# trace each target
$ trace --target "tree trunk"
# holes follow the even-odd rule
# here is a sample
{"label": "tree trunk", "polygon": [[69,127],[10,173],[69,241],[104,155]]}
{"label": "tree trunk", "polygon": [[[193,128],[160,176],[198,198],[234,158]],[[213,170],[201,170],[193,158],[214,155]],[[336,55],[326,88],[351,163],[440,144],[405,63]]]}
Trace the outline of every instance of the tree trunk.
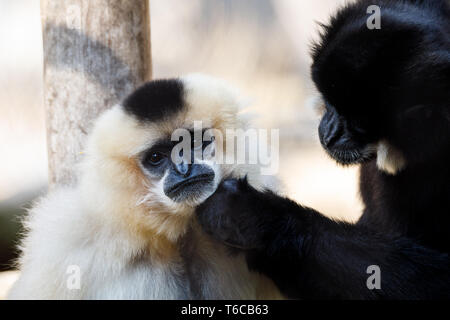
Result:
{"label": "tree trunk", "polygon": [[119,102],[129,93],[143,82],[151,79],[151,64],[149,4],[147,0],[94,0],[66,0],[62,1],[48,0],[41,0],[41,11],[43,31],[44,61],[44,81],[49,167],[49,186],[62,185],[73,185],[76,181],[75,167],[81,157],[87,134],[90,132],[93,122],[101,112]]}

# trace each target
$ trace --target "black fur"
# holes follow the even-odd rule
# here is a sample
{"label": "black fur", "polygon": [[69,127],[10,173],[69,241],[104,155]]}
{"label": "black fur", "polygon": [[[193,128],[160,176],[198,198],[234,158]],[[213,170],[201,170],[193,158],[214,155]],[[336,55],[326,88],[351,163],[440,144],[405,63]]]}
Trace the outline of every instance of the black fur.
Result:
{"label": "black fur", "polygon": [[[269,276],[287,297],[306,299],[415,299],[450,298],[450,276],[448,255],[425,247],[406,237],[361,225],[354,225],[330,220],[311,209],[303,207],[286,198],[280,197],[268,191],[260,192],[251,187],[245,180],[225,180],[214,195],[201,204],[197,210],[198,217],[205,230],[219,240],[232,247],[245,250],[249,268]],[[381,290],[369,290],[365,284],[369,276],[366,272],[369,265],[378,265],[381,270]]]}
{"label": "black fur", "polygon": [[[325,147],[341,163],[361,163],[361,192],[365,207],[362,217],[355,225],[332,221],[315,211],[269,192],[260,192],[254,189],[244,180],[230,180],[222,184],[214,195],[197,209],[199,219],[205,230],[218,239],[246,252],[249,267],[270,276],[283,292],[291,298],[386,299],[417,299],[450,298],[450,219],[450,35],[448,2],[444,0],[364,0],[348,6],[339,11],[324,30],[321,42],[314,47],[312,77],[327,103],[328,118],[320,133]],[[406,167],[395,175],[388,175],[377,168],[373,156],[356,155],[356,159],[340,156],[381,140],[387,141],[406,157]],[[367,7],[374,4],[381,6],[381,30],[370,30],[366,28]],[[371,265],[378,265],[381,270],[381,289],[368,290],[366,268]]]}
{"label": "black fur", "polygon": [[[448,148],[450,144],[449,111],[450,92],[450,16],[449,7],[444,0],[409,1],[401,0],[365,0],[349,6],[340,11],[332,18],[329,26],[325,27],[322,39],[314,48],[313,55],[312,77],[327,103],[352,126],[360,129],[354,135],[364,142],[373,142],[386,138],[406,155],[411,165],[448,155]],[[371,4],[379,5],[381,9],[381,30],[369,30],[366,25],[366,8]],[[359,134],[363,128],[364,135]]]}
{"label": "black fur", "polygon": [[178,79],[163,79],[148,82],[143,85],[126,98],[123,104],[125,111],[134,116],[141,121],[148,122],[155,122],[165,120],[181,111],[185,106],[183,99],[183,83]]}

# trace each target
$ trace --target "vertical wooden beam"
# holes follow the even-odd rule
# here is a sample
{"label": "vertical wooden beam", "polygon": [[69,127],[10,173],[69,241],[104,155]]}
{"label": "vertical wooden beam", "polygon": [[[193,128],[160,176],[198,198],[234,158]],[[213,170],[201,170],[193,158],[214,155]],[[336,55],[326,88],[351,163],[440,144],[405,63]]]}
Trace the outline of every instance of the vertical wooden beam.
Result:
{"label": "vertical wooden beam", "polygon": [[66,0],[62,1],[48,0],[41,0],[41,13],[43,32],[44,62],[44,83],[49,165],[49,187],[57,185],[71,185],[76,182],[75,167],[81,156],[86,136],[89,132],[95,119],[102,111],[118,102],[139,85],[151,78],[151,57],[149,5],[148,0]]}

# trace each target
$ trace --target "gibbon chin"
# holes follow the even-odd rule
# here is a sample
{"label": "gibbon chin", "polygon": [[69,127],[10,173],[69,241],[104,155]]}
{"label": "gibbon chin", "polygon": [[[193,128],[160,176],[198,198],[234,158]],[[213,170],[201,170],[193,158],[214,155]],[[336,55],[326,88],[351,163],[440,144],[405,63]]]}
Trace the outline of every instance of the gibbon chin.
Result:
{"label": "gibbon chin", "polygon": [[[89,138],[79,172],[79,183],[74,188],[61,188],[52,192],[31,209],[25,223],[26,233],[20,247],[22,254],[19,262],[21,275],[9,294],[9,299],[239,299],[280,298],[279,292],[268,278],[249,271],[243,255],[234,252],[210,238],[197,226],[194,208],[214,192],[223,178],[247,176],[251,184],[257,188],[266,188],[256,166],[218,164],[211,158],[196,159],[192,164],[185,161],[175,164],[170,156],[175,143],[170,139],[174,130],[182,128],[194,131],[194,121],[202,121],[203,128],[213,128],[223,133],[228,129],[247,128],[248,122],[239,112],[242,102],[235,90],[219,80],[201,75],[190,75],[182,78],[151,81],[139,88],[122,103],[111,108],[98,119]],[[209,145],[211,154],[219,141],[206,142],[202,140],[199,146],[203,151]]]}

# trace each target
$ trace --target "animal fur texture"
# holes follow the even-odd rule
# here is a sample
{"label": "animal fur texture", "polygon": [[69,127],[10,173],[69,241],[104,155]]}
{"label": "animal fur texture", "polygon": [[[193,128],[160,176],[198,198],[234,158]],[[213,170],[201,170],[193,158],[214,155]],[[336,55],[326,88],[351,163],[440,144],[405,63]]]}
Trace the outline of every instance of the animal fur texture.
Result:
{"label": "animal fur texture", "polygon": [[[189,202],[175,202],[164,196],[162,186],[145,173],[140,163],[140,154],[161,139],[167,139],[176,128],[192,128],[193,121],[201,120],[204,126],[224,131],[229,128],[245,128],[249,125],[240,112],[243,103],[237,92],[220,80],[200,75],[190,75],[179,79],[152,81],[130,96],[123,104],[114,106],[99,118],[89,138],[79,172],[80,180],[76,187],[57,189],[39,201],[30,211],[25,221],[26,234],[21,244],[20,270],[22,274],[9,295],[9,299],[233,299],[280,298],[279,292],[268,278],[249,271],[242,254],[233,253],[227,248],[205,235],[197,225],[194,213],[195,205],[204,200],[211,192]],[[254,187],[261,188],[265,186],[255,167],[231,165],[215,165],[214,190],[224,176],[240,177],[246,174]],[[80,270],[79,288],[70,285],[73,275],[72,270]]]}

